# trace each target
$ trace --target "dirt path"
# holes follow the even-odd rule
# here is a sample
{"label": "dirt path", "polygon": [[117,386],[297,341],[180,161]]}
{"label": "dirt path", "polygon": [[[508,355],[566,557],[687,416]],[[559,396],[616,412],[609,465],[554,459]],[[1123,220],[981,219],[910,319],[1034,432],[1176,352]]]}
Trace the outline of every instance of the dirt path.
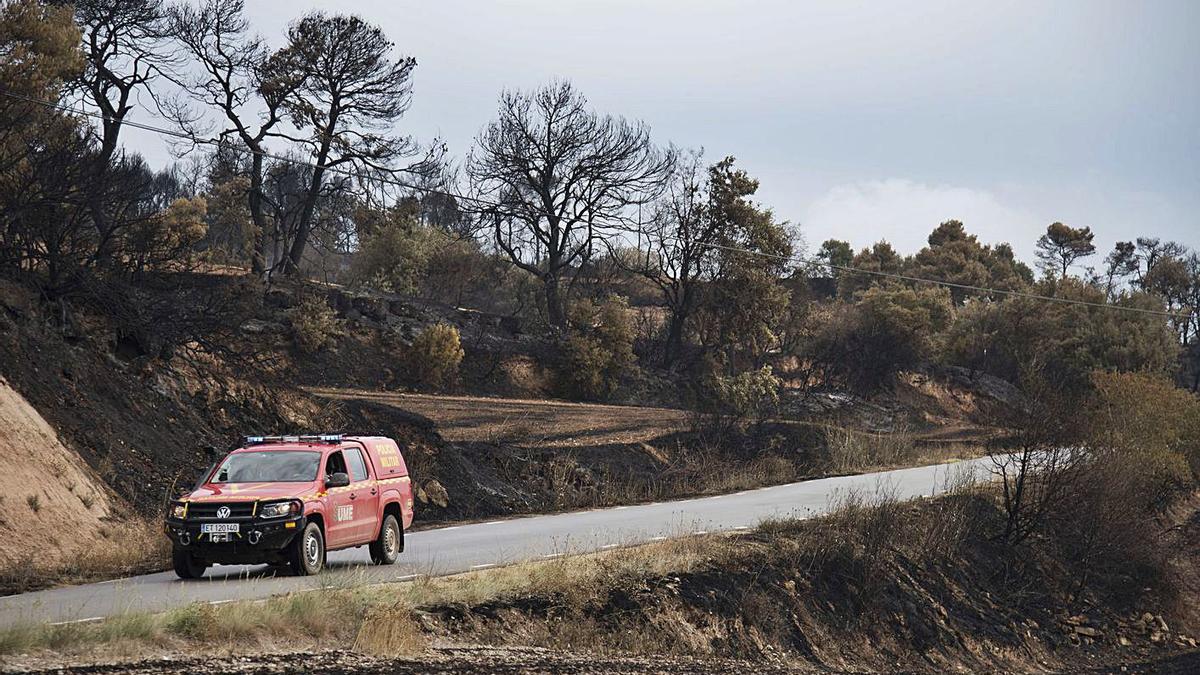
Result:
{"label": "dirt path", "polygon": [[714,658],[707,659],[661,656],[643,657],[578,654],[535,648],[507,647],[436,647],[419,656],[380,659],[349,652],[325,652],[214,658],[192,658],[159,659],[115,665],[52,667],[45,670],[29,670],[0,668],[0,672],[54,673],[60,675],[88,675],[104,673],[119,673],[134,675],[188,674],[202,672],[208,675],[266,675],[320,672],[334,675],[449,674],[453,673],[474,674],[620,674],[639,675],[689,673],[805,673],[813,670],[799,670],[767,664]]}
{"label": "dirt path", "polygon": [[[579,675],[669,675],[689,673],[754,673],[775,674],[831,673],[836,671],[763,662],[753,662],[714,658],[702,659],[661,655],[649,656],[606,656],[584,653],[571,653],[537,648],[480,646],[476,647],[434,647],[423,654],[400,658],[377,658],[346,651],[216,657],[182,657],[155,659],[107,665],[52,665],[35,661],[0,663],[0,672],[48,675],[97,675],[101,674],[154,675],[205,673],[209,675],[276,675],[317,672],[333,675],[389,675],[413,674],[448,675],[453,673],[527,675],[557,673]],[[1193,651],[1148,659],[1134,657],[1108,665],[1088,665],[1051,672],[1087,674],[1150,673],[1169,675],[1195,673],[1200,666],[1200,652]]]}
{"label": "dirt path", "polygon": [[581,403],[547,400],[413,394],[330,388],[310,388],[310,392],[318,396],[338,400],[362,400],[385,404],[425,417],[435,423],[443,437],[453,442],[504,442],[521,445],[552,445],[560,447],[579,447],[639,443],[687,427],[687,412],[676,409]]}

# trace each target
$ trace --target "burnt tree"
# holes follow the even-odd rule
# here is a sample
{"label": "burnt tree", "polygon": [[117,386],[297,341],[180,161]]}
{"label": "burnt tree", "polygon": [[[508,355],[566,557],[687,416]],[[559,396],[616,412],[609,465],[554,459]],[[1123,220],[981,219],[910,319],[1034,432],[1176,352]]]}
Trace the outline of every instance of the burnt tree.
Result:
{"label": "burnt tree", "polygon": [[543,284],[548,322],[561,329],[567,324],[560,284],[570,266],[587,259],[603,234],[631,223],[631,207],[647,203],[660,193],[674,161],[674,152],[660,152],[651,142],[647,125],[593,112],[586,99],[566,81],[554,82],[534,92],[508,91],[501,94],[497,118],[481,132],[467,160],[467,173],[476,197],[489,205],[495,242],[513,264],[539,278]]}

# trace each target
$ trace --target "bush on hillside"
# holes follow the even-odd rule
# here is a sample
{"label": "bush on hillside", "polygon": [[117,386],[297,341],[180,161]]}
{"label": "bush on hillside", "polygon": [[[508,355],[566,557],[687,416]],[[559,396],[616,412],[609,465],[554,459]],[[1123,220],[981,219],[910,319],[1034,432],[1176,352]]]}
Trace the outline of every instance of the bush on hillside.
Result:
{"label": "bush on hillside", "polygon": [[764,366],[760,369],[731,375],[711,373],[702,378],[699,386],[694,392],[695,399],[694,408],[699,417],[699,427],[702,432],[709,432],[720,438],[750,424],[761,422],[777,410],[780,401],[781,379],[774,375],[770,366]]}
{"label": "bush on hillside", "polygon": [[294,343],[299,350],[305,353],[313,353],[335,345],[341,334],[341,325],[336,313],[324,298],[316,295],[306,295],[290,312],[289,320]]}
{"label": "bush on hillside", "polygon": [[384,291],[411,295],[416,293],[420,284],[426,273],[429,259],[434,248],[434,233],[431,228],[421,226],[410,218],[385,222],[377,231],[365,238],[351,263],[350,273],[351,281],[355,285]]}
{"label": "bush on hillside", "polygon": [[409,372],[414,382],[423,387],[438,388],[448,385],[457,378],[460,365],[464,357],[464,351],[461,345],[460,334],[457,328],[445,323],[438,323],[426,327],[417,335],[408,351],[407,358]]}
{"label": "bush on hillside", "polygon": [[1088,423],[1082,428],[1090,460],[1065,501],[1050,515],[1052,540],[1081,571],[1076,581],[1079,590],[1103,586],[1111,590],[1128,589],[1128,600],[1135,601],[1143,588],[1160,583],[1165,553],[1155,520],[1173,498],[1195,485],[1194,469],[1200,444],[1200,398],[1174,386],[1168,377],[1139,373],[1094,372],[1090,379],[1089,402],[1082,409]]}
{"label": "bush on hillside", "polygon": [[194,247],[206,237],[207,227],[205,220],[207,213],[207,202],[203,196],[176,199],[162,212],[154,216],[140,220],[124,232],[124,243],[129,264],[135,272],[170,269],[179,264],[189,262],[194,256]]}
{"label": "bush on hillside", "polygon": [[800,356],[810,364],[818,377],[827,384],[846,386],[862,392],[874,391],[882,386],[899,371],[912,368],[931,357],[936,351],[936,338],[949,322],[951,309],[949,292],[940,288],[912,288],[874,286],[860,293],[856,304],[837,306],[826,312],[814,312],[812,330],[806,338],[800,340]]}
{"label": "bush on hillside", "polygon": [[1097,371],[1091,377],[1093,392],[1089,413],[1088,444],[1102,462],[1127,458],[1154,482],[1153,492],[1160,496],[1171,488],[1189,485],[1194,478],[1193,467],[1200,467],[1200,400],[1193,394],[1177,387],[1169,378],[1141,373],[1116,373]]}
{"label": "bush on hillside", "polygon": [[560,393],[570,399],[600,400],[610,398],[621,383],[636,367],[633,349],[635,330],[625,298],[610,296],[599,303],[584,299],[572,306],[570,316],[571,334],[562,342],[557,376]]}
{"label": "bush on hillside", "polygon": [[[1107,310],[1075,304],[1071,305],[1020,297],[1011,297],[1003,300],[973,302],[964,307],[947,331],[944,359],[951,364],[973,368],[1014,382],[1035,362],[1051,364],[1064,376],[1083,383],[1094,370],[1166,373],[1174,369],[1180,350],[1178,342],[1166,322],[1151,314]],[[1032,290],[1037,294],[1099,304],[1108,302],[1103,291],[1080,280],[1069,278],[1041,282]],[[1113,304],[1145,310],[1161,311],[1163,307],[1160,300],[1143,292],[1117,297]]]}

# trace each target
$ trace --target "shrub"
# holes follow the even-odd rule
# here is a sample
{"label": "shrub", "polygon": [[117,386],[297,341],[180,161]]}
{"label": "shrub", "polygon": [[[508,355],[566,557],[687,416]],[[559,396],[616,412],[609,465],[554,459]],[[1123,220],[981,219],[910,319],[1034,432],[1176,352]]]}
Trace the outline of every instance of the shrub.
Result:
{"label": "shrub", "polygon": [[340,323],[335,312],[323,298],[315,295],[308,295],[301,300],[296,307],[292,309],[289,317],[294,343],[302,352],[312,353],[335,344],[341,333]]}
{"label": "shrub", "polygon": [[695,405],[703,430],[710,431],[723,435],[749,423],[762,421],[777,408],[782,380],[774,375],[770,366],[764,366],[758,370],[744,372],[730,376],[713,373],[701,379],[701,388],[697,391]]}
{"label": "shrub", "polygon": [[1085,473],[1059,511],[1052,514],[1053,539],[1077,568],[1076,588],[1103,586],[1112,591],[1126,591],[1126,601],[1140,600],[1140,590],[1161,581],[1168,552],[1154,522],[1159,512],[1193,484],[1197,453],[1200,448],[1200,398],[1175,387],[1170,378],[1143,373],[1096,372],[1091,375],[1087,404],[1081,407],[1087,420],[1082,438],[1090,456]]}
{"label": "shrub", "polygon": [[407,361],[410,375],[415,382],[422,386],[431,387],[441,387],[453,381],[457,376],[464,352],[461,346],[459,330],[453,326],[445,323],[438,323],[426,327],[417,335],[408,351]]}
{"label": "shrub", "polygon": [[[1035,362],[1051,364],[1064,375],[1083,381],[1095,370],[1166,373],[1176,365],[1179,352],[1178,342],[1166,322],[1151,314],[1100,310],[1079,305],[1060,304],[1019,297],[1011,297],[1000,301],[981,301],[968,304],[947,331],[945,358],[953,364],[967,366],[1014,382]],[[1082,281],[1069,278],[1042,282],[1033,290],[1038,294],[1099,304],[1108,302],[1103,291]],[[1143,292],[1120,296],[1110,304],[1159,311],[1163,308],[1160,300]]]}
{"label": "shrub", "polygon": [[206,217],[207,213],[207,203],[204,197],[198,196],[192,199],[184,198],[176,199],[162,212],[154,217],[142,219],[125,232],[127,254],[134,269],[138,271],[163,268],[190,258],[194,247],[203,240],[207,233]]}
{"label": "shrub", "polygon": [[1128,458],[1158,486],[1153,492],[1159,494],[1173,486],[1180,486],[1193,480],[1192,467],[1200,464],[1200,430],[1196,422],[1200,415],[1200,398],[1177,387],[1166,377],[1137,373],[1119,373],[1095,372],[1091,379],[1093,391],[1089,413],[1092,423],[1089,429],[1088,442],[1094,452],[1102,459]]}
{"label": "shrub", "polygon": [[877,389],[898,372],[915,366],[935,353],[935,337],[948,325],[951,309],[949,292],[940,288],[876,287],[861,292],[855,305],[815,314],[816,324],[807,339],[802,341],[801,354],[827,383],[844,385],[867,392]]}
{"label": "shrub", "polygon": [[420,226],[414,220],[405,218],[386,222],[373,234],[366,237],[351,263],[350,276],[354,284],[394,293],[415,294],[426,272],[435,234],[430,228]]}
{"label": "shrub", "polygon": [[626,300],[618,296],[611,296],[600,303],[584,300],[573,306],[569,317],[572,332],[562,344],[558,372],[559,389],[567,398],[605,399],[613,394],[625,376],[636,368],[633,347],[635,331]]}

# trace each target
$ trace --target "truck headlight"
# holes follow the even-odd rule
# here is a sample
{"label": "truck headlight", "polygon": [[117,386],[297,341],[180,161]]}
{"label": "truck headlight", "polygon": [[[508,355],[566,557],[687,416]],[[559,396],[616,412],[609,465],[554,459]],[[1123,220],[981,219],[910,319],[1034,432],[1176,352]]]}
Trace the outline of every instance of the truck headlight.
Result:
{"label": "truck headlight", "polygon": [[298,514],[300,510],[299,502],[291,501],[266,504],[262,506],[259,511],[260,518],[275,518],[288,516]]}
{"label": "truck headlight", "polygon": [[186,514],[187,505],[183,503],[172,504],[170,515],[174,519],[184,519]]}

